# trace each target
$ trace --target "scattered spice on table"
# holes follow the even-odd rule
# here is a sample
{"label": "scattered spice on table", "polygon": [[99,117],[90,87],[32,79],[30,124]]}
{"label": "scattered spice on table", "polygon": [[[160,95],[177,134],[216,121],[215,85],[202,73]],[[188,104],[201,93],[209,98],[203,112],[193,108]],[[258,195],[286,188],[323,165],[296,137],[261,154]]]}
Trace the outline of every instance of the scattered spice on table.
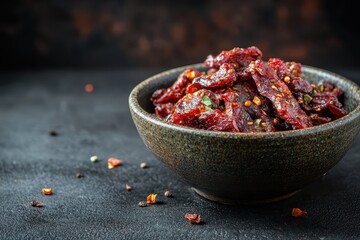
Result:
{"label": "scattered spice on table", "polygon": [[112,169],[116,167],[121,165],[122,164],[122,160],[118,159],[114,157],[110,157],[108,160],[108,168],[111,169]]}
{"label": "scattered spice on table", "polygon": [[36,207],[43,207],[44,206],[43,203],[40,203],[35,200],[31,200],[30,202],[31,206]]}
{"label": "scattered spice on table", "polygon": [[132,190],[132,186],[131,186],[127,184],[125,184],[125,186],[126,190],[131,191]]}
{"label": "scattered spice on table", "polygon": [[82,173],[76,173],[76,177],[78,178],[82,178],[86,176]]}
{"label": "scattered spice on table", "polygon": [[51,186],[50,188],[42,188],[42,193],[46,195],[52,195],[53,194]]}
{"label": "scattered spice on table", "polygon": [[148,167],[146,163],[144,162],[140,164],[140,167],[143,169]]}
{"label": "scattered spice on table", "polygon": [[151,194],[147,196],[147,203],[150,204],[155,204],[156,202],[157,194]]}
{"label": "scattered spice on table", "polygon": [[88,83],[88,84],[85,85],[85,90],[88,94],[89,93],[93,92],[94,88],[93,84]]}
{"label": "scattered spice on table", "polygon": [[293,208],[292,211],[292,216],[297,217],[305,217],[307,216],[307,212],[302,210],[299,208]]}
{"label": "scattered spice on table", "polygon": [[164,193],[165,197],[172,197],[172,195],[173,197],[172,192],[168,191],[164,191],[166,192]]}
{"label": "scattered spice on table", "polygon": [[140,201],[138,204],[138,206],[143,207],[147,207],[147,203],[144,201]]}
{"label": "scattered spice on table", "polygon": [[201,221],[200,215],[198,214],[191,214],[187,213],[186,215],[185,213],[185,218],[187,218],[188,219],[190,224],[199,224]]}
{"label": "scattered spice on table", "polygon": [[49,135],[54,137],[57,136],[58,136],[58,132],[57,132],[53,130],[51,130],[50,132],[49,130]]}
{"label": "scattered spice on table", "polygon": [[99,156],[93,155],[95,156],[91,156],[90,159],[91,162],[97,162],[99,158],[97,157]]}

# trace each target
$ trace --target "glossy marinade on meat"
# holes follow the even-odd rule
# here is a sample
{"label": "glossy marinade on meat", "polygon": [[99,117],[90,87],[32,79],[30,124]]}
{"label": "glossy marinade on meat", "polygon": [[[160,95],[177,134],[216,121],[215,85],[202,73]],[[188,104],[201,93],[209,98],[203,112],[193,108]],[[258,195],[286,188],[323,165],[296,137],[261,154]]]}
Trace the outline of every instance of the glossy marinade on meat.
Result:
{"label": "glossy marinade on meat", "polygon": [[320,84],[314,84],[301,77],[302,67],[300,63],[292,62],[286,62],[278,58],[271,58],[267,61],[262,61],[262,52],[255,46],[247,48],[236,48],[222,52],[216,56],[209,55],[203,64],[208,68],[208,72],[201,72],[193,68],[189,68],[182,72],[170,87],[156,90],[150,99],[155,107],[155,114],[166,121],[174,124],[213,131],[236,132],[270,132],[301,129],[323,124],[339,118],[347,114],[340,101],[343,91],[324,79]]}

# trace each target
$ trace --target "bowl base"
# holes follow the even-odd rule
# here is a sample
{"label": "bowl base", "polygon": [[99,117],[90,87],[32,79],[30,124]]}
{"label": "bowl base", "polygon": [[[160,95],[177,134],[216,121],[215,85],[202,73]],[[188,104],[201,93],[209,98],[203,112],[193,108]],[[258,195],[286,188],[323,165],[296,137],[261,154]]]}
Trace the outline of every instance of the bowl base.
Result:
{"label": "bowl base", "polygon": [[275,202],[289,198],[296,194],[299,190],[294,191],[283,195],[271,198],[262,199],[256,200],[246,200],[232,199],[224,198],[205,193],[195,188],[192,188],[197,194],[211,201],[229,205],[248,204],[259,204]]}

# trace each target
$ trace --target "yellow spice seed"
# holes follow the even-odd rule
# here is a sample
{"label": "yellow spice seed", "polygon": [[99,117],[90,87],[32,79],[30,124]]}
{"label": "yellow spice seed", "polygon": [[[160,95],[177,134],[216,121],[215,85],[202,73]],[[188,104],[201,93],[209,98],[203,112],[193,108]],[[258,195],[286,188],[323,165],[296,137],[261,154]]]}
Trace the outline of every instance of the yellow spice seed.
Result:
{"label": "yellow spice seed", "polygon": [[278,119],[276,117],[273,121],[276,126],[278,123]]}
{"label": "yellow spice seed", "polygon": [[248,107],[252,105],[252,102],[250,100],[246,100],[248,101],[245,101],[244,106]]}
{"label": "yellow spice seed", "polygon": [[260,99],[256,96],[254,96],[253,101],[257,106],[260,106],[262,103]]}
{"label": "yellow spice seed", "polygon": [[227,74],[231,74],[235,71],[233,69],[229,69],[227,72],[229,73]]}
{"label": "yellow spice seed", "polygon": [[195,72],[193,71],[189,71],[191,72],[187,73],[186,77],[187,75],[187,79],[188,78],[191,80],[195,78]]}
{"label": "yellow spice seed", "polygon": [[42,188],[42,193],[46,195],[52,195],[53,194],[51,186],[50,188]]}
{"label": "yellow spice seed", "polygon": [[290,79],[291,80],[289,76],[286,76],[284,79],[284,80],[286,83],[290,83]]}
{"label": "yellow spice seed", "polygon": [[252,124],[253,126],[254,122],[250,121],[246,123],[251,126]]}

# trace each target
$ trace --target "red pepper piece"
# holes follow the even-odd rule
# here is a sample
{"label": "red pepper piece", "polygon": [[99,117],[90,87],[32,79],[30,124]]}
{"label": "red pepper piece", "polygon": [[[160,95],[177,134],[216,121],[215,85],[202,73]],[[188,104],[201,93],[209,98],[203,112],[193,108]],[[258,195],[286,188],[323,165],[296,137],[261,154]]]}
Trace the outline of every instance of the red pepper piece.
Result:
{"label": "red pepper piece", "polygon": [[298,103],[293,96],[291,92],[285,83],[280,79],[272,68],[261,60],[257,60],[249,65],[249,69],[251,73],[256,85],[259,92],[262,96],[267,97],[271,101],[279,116],[280,117],[292,125],[294,129],[301,129],[313,126],[309,118],[306,114],[300,107]]}
{"label": "red pepper piece", "polygon": [[190,224],[200,224],[201,220],[201,218],[199,214],[192,214],[187,213],[184,217],[188,219]]}
{"label": "red pepper piece", "polygon": [[293,208],[292,211],[292,216],[297,217],[305,217],[307,216],[307,212],[302,210],[299,208]]}

